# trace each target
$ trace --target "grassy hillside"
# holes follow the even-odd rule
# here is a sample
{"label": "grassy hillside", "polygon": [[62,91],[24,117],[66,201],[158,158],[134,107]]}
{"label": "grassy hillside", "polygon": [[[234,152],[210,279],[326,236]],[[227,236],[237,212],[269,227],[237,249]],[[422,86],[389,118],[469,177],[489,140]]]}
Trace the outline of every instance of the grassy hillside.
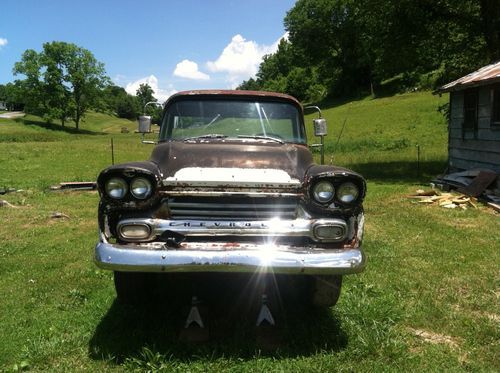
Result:
{"label": "grassy hillside", "polygon": [[[97,269],[91,259],[97,236],[96,214],[98,199],[96,192],[48,192],[47,187],[60,181],[93,180],[101,169],[111,163],[110,138],[114,138],[116,162],[146,159],[153,147],[140,144],[138,134],[120,134],[120,127],[135,128],[135,123],[92,113],[81,129],[89,131],[75,134],[56,126],[46,126],[34,117],[16,121],[0,119],[0,187],[21,188],[25,191],[0,196],[18,208],[0,208],[0,370],[67,371],[141,370],[190,371],[455,371],[463,370],[499,371],[498,352],[499,331],[498,298],[498,272],[500,236],[498,215],[483,207],[464,211],[414,204],[405,197],[428,182],[427,175],[443,170],[446,157],[446,126],[436,107],[447,100],[424,92],[372,100],[362,100],[335,106],[323,111],[330,124],[327,146],[336,164],[353,167],[368,176],[368,193],[365,201],[366,221],[364,248],[368,256],[368,266],[363,274],[345,277],[341,298],[336,307],[322,312],[299,313],[289,309],[289,324],[284,327],[284,342],[278,351],[265,354],[255,343],[251,322],[221,320],[212,341],[204,345],[183,345],[176,339],[180,318],[163,306],[125,307],[115,302],[112,273]],[[422,176],[416,174],[416,143],[422,148]],[[57,210],[69,218],[52,219],[51,214]],[[347,121],[338,146],[337,139],[345,117]]]}
{"label": "grassy hillside", "polygon": [[[425,180],[444,170],[447,150],[447,137],[446,126],[443,116],[437,112],[437,107],[446,101],[447,97],[440,97],[424,92],[377,99],[368,99],[350,102],[331,108],[323,108],[323,114],[329,124],[329,134],[326,138],[326,162],[353,168],[369,179],[389,178],[398,179]],[[75,132],[71,122],[64,129],[58,124],[48,125],[39,118],[31,116],[15,120],[0,119],[0,146],[2,150],[0,161],[0,186],[19,188],[37,187],[43,189],[55,183],[70,180],[75,181],[94,180],[100,170],[111,163],[111,137],[114,141],[115,163],[147,159],[152,148],[141,144],[138,135],[133,133],[136,128],[136,122],[112,117],[98,113],[89,113],[79,132]],[[308,115],[307,121],[309,143],[318,141],[312,134],[312,119],[315,115]],[[420,145],[420,176],[417,175],[417,150],[416,145]],[[127,127],[131,133],[121,134],[121,127]],[[318,162],[320,152],[316,152]]]}
{"label": "grassy hillside", "polygon": [[[71,123],[64,128],[57,124],[47,124],[39,118],[31,116],[14,120],[0,119],[0,147],[2,156],[0,160],[0,167],[3,171],[0,175],[0,187],[5,186],[15,188],[36,188],[43,190],[54,184],[64,181],[84,181],[95,180],[100,170],[111,164],[111,138],[114,144],[115,163],[148,158],[151,148],[141,144],[139,135],[134,133],[137,126],[136,122],[113,117],[98,113],[88,113],[79,133],[75,131]],[[130,133],[123,134],[120,130],[126,126]]]}
{"label": "grassy hillside", "polygon": [[[448,101],[447,94],[442,97],[431,95],[428,91],[377,99],[367,98],[363,100],[352,101],[322,110],[323,115],[328,121],[329,133],[325,140],[327,157],[325,161],[356,169],[369,179],[388,178],[417,178],[417,144],[420,148],[421,174],[423,180],[443,171],[447,157],[447,128],[445,119],[437,108]],[[310,142],[319,141],[314,138],[311,123],[316,114],[307,116],[308,135]]]}

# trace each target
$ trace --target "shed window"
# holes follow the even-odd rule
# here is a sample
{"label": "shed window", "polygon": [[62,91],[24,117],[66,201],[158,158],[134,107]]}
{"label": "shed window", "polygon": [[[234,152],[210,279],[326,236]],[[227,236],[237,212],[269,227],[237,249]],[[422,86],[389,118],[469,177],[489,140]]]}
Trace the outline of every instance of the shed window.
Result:
{"label": "shed window", "polygon": [[491,102],[492,106],[491,121],[491,125],[500,127],[500,85],[498,85],[492,88],[492,98]]}
{"label": "shed window", "polygon": [[472,89],[464,91],[464,123],[463,128],[464,132],[473,132],[477,131],[478,125],[478,93],[476,89]]}

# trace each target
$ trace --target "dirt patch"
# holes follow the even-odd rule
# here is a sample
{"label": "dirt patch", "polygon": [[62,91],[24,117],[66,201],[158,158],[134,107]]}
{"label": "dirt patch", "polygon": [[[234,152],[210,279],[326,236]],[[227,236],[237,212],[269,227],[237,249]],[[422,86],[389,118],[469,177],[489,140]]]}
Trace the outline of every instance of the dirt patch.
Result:
{"label": "dirt patch", "polygon": [[13,119],[21,117],[23,117],[26,115],[22,112],[8,112],[6,113],[0,114],[0,118],[9,119]]}
{"label": "dirt patch", "polygon": [[482,316],[487,318],[497,323],[500,323],[500,317],[499,315],[485,312],[479,314],[483,315]]}
{"label": "dirt patch", "polygon": [[462,308],[458,305],[455,305],[451,307],[455,310],[454,311],[462,313],[467,312],[467,314],[473,315],[475,317],[482,318],[486,318],[493,322],[500,323],[500,315],[493,313],[477,311],[467,311]]}
{"label": "dirt patch", "polygon": [[20,207],[13,205],[7,201],[5,200],[0,200],[0,207],[18,208]]}
{"label": "dirt patch", "polygon": [[460,341],[458,338],[446,335],[436,333],[419,329],[408,328],[409,332],[420,338],[426,342],[434,344],[443,344],[455,349],[459,347]]}

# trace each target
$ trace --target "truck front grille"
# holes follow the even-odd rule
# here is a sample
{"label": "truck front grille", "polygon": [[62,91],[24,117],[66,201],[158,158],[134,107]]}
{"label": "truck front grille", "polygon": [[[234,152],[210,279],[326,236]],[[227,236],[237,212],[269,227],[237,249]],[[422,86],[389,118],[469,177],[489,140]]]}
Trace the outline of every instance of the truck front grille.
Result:
{"label": "truck front grille", "polygon": [[296,218],[298,202],[296,198],[261,198],[241,197],[235,198],[229,197],[225,198],[207,197],[174,197],[168,199],[168,205],[172,219],[221,219],[228,220],[239,219],[248,220],[252,219],[259,220],[265,220],[274,218],[291,219]]}

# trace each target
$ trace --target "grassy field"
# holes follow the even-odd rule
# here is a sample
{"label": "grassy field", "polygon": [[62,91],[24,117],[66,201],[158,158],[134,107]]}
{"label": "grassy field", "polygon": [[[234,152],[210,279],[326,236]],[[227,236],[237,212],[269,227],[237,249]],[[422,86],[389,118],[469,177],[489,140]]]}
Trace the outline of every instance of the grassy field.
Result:
{"label": "grassy field", "polygon": [[[286,315],[288,321],[283,331],[285,341],[277,351],[264,353],[256,344],[251,326],[244,321],[219,324],[220,333],[204,346],[179,344],[177,337],[178,315],[160,303],[132,309],[115,302],[111,273],[97,269],[92,261],[93,247],[97,238],[96,214],[98,198],[96,192],[49,192],[48,187],[61,181],[94,180],[101,169],[111,163],[110,141],[113,137],[116,163],[147,158],[153,147],[141,145],[137,134],[121,134],[121,127],[135,130],[135,123],[98,114],[89,115],[81,133],[44,123],[34,116],[16,120],[0,119],[0,188],[14,188],[23,190],[0,196],[18,208],[0,207],[0,370],[72,370],[259,371],[423,371],[461,370],[498,371],[499,329],[498,299],[499,295],[498,252],[500,245],[499,217],[485,207],[458,211],[414,204],[405,196],[427,185],[431,177],[444,170],[447,150],[446,123],[436,108],[447,100],[423,92],[386,98],[349,102],[323,111],[331,126],[327,141],[327,161],[353,168],[367,176],[369,187],[365,205],[367,221],[364,244],[369,260],[367,270],[360,275],[346,277],[339,303],[332,309],[306,313],[291,309]],[[51,219],[52,212],[63,212],[69,218]],[[417,164],[417,144],[422,152]]]}

